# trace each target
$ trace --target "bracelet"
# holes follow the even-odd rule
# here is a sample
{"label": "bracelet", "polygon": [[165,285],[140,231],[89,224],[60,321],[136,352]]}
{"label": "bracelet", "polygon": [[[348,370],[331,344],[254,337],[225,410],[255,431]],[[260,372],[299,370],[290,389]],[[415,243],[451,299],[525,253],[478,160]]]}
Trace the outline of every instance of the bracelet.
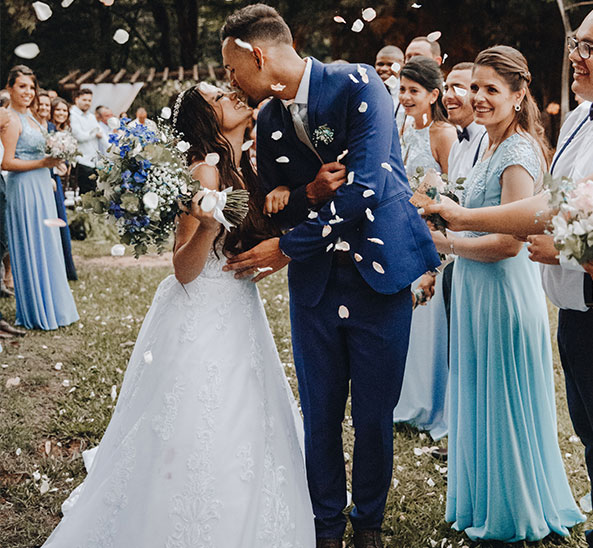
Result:
{"label": "bracelet", "polygon": [[454,241],[452,240],[450,240],[450,253],[455,255]]}

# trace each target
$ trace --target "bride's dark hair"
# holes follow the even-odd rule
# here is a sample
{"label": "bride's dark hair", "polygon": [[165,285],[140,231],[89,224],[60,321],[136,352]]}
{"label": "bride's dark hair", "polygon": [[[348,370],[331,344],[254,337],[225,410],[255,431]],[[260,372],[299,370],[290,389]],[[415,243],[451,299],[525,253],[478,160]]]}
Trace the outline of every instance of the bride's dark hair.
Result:
{"label": "bride's dark hair", "polygon": [[[249,249],[263,240],[280,235],[279,229],[263,213],[265,198],[247,152],[242,152],[239,164],[240,172],[235,166],[233,149],[228,140],[223,136],[216,113],[200,92],[197,85],[183,92],[182,96],[176,98],[172,108],[174,112],[174,127],[190,145],[187,154],[188,164],[204,160],[208,153],[217,153],[220,157],[217,167],[219,172],[220,188],[247,189],[250,196],[248,213],[241,226],[230,231],[223,244],[224,254],[236,254]],[[215,247],[225,231],[221,226],[221,230],[214,243]]]}

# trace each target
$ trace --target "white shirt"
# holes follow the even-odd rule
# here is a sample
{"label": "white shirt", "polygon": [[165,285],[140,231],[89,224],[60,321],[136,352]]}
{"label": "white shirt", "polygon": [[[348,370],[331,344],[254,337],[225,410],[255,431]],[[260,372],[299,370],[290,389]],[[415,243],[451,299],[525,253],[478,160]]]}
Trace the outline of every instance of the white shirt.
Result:
{"label": "white shirt", "polygon": [[133,127],[139,124],[144,126],[149,130],[155,132],[157,131],[157,126],[155,122],[147,118],[143,124],[136,118],[128,124],[128,126]]}
{"label": "white shirt", "polygon": [[[584,280],[583,276],[587,275],[581,267],[576,267],[562,263],[561,265],[541,265],[542,280],[545,291],[549,299],[559,308],[582,311],[588,310],[585,304],[583,288]],[[593,173],[593,121],[588,120],[582,127],[559,157],[553,172],[554,177],[564,176],[578,179]],[[557,151],[553,159],[556,159],[564,144],[578,126],[588,114],[591,107],[591,102],[584,102],[571,112],[562,127],[559,135]]]}
{"label": "white shirt", "polygon": [[102,122],[99,122],[99,126],[101,131],[106,138],[100,140],[99,145],[99,153],[105,154],[109,145],[108,138],[112,131],[110,127],[106,124]]}
{"label": "white shirt", "polygon": [[90,109],[83,113],[78,107],[74,106],[70,110],[71,116],[71,123],[72,133],[78,142],[79,149],[83,156],[78,158],[77,162],[88,167],[94,168],[96,165],[97,154],[100,149],[100,141],[104,141],[101,146],[106,146],[107,140],[107,136],[103,134],[102,139],[97,139],[96,134],[101,132],[99,124],[94,114],[90,112]]}
{"label": "white shirt", "polygon": [[284,106],[288,109],[289,106],[294,103],[299,105],[299,113],[307,131],[310,134],[307,121],[308,115],[307,117],[308,111],[307,111],[310,82],[312,66],[312,58],[306,58],[306,66],[295,97],[292,101],[288,100],[282,100]]}
{"label": "white shirt", "polygon": [[478,151],[478,146],[482,152],[488,147],[488,136],[485,127],[472,122],[467,128],[468,133],[470,138],[469,141],[465,139],[461,141],[457,140],[452,145],[448,159],[448,180],[453,183],[460,178],[466,178],[469,174],[475,162],[476,154],[481,155]]}

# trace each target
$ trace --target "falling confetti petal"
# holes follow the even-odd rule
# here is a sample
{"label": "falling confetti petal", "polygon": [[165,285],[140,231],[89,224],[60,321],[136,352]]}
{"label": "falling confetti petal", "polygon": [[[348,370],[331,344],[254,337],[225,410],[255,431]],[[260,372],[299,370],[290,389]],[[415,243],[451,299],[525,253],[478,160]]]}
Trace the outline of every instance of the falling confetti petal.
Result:
{"label": "falling confetti petal", "polygon": [[271,134],[271,138],[276,141],[282,138],[282,134],[283,135],[281,131],[277,130]]}
{"label": "falling confetti petal", "polygon": [[48,479],[43,479],[39,488],[40,494],[44,494],[48,492],[49,490],[49,483]]}
{"label": "falling confetti petal", "polygon": [[399,481],[398,480],[394,478],[393,481],[393,488],[396,489],[398,487],[399,483]]}
{"label": "falling confetti petal", "polygon": [[348,154],[348,149],[346,149],[339,155],[338,156],[336,161],[339,162]]}
{"label": "falling confetti petal", "polygon": [[330,210],[333,216],[337,215],[336,214],[336,209],[334,201],[333,200],[330,204]]}
{"label": "falling confetti petal", "polygon": [[448,55],[446,52],[443,56],[442,63],[443,63],[447,60],[448,56]]}
{"label": "falling confetti petal", "polygon": [[392,75],[385,81],[385,85],[393,89],[394,88],[396,88],[399,84],[398,79],[393,75]]}
{"label": "falling confetti petal", "polygon": [[22,452],[21,448],[17,448],[15,452],[16,454],[16,456],[20,456]]}
{"label": "falling confetti petal", "polygon": [[372,264],[374,270],[381,274],[383,274],[385,273],[384,269],[380,263],[373,261]]}
{"label": "falling confetti petal", "polygon": [[334,224],[342,222],[344,219],[337,215],[336,215],[334,219],[329,220],[329,224]]}
{"label": "falling confetti petal", "polygon": [[424,126],[425,124],[426,126],[428,122],[428,118],[426,113],[424,113],[422,118]]}
{"label": "falling confetti petal", "polygon": [[106,6],[112,6],[114,4],[114,0],[101,0],[102,3]]}
{"label": "falling confetti petal", "polygon": [[359,83],[359,81],[353,74],[349,74],[350,79],[355,83]]}
{"label": "falling confetti petal", "polygon": [[246,141],[242,144],[241,149],[242,151],[246,151],[250,149],[254,143],[254,141],[253,140],[250,140]]}
{"label": "falling confetti petal", "polygon": [[121,244],[115,244],[111,249],[111,255],[114,256],[123,256],[125,253],[125,246]]}
{"label": "falling confetti petal", "polygon": [[384,243],[381,239],[372,237],[374,238],[367,238],[367,240],[373,243],[375,243],[379,245],[384,245]]}
{"label": "falling confetti petal", "polygon": [[569,438],[569,442],[573,443],[577,443],[580,442],[580,438],[579,437],[575,435],[571,435]]}
{"label": "falling confetti petal", "polygon": [[377,15],[376,11],[372,8],[371,7],[364,9],[362,12],[362,17],[365,21],[369,22],[375,19]]}
{"label": "falling confetti petal", "polygon": [[340,305],[338,310],[338,314],[341,319],[345,319],[349,318],[349,310],[346,306],[342,305]]}
{"label": "falling confetti petal", "polygon": [[373,222],[375,219],[375,218],[370,208],[366,208],[365,213],[369,221]]}
{"label": "falling confetti petal", "polygon": [[45,21],[52,16],[52,11],[49,5],[43,2],[37,1],[32,4],[32,6],[39,21]]}
{"label": "falling confetti petal", "polygon": [[21,380],[19,376],[12,378],[8,378],[5,385],[6,387],[7,388],[19,386]]}
{"label": "falling confetti petal", "polygon": [[54,365],[54,369],[58,371],[61,370],[63,365],[62,362],[58,362]]}
{"label": "falling confetti petal", "polygon": [[333,18],[334,22],[339,23],[346,24],[346,20],[341,16],[334,16]]}
{"label": "falling confetti petal", "polygon": [[236,45],[249,51],[253,52],[253,48],[251,44],[238,38],[235,38],[235,41]]}
{"label": "falling confetti petal", "polygon": [[63,386],[65,387],[69,387],[70,385],[70,381],[68,379],[64,379],[62,383]]}
{"label": "falling confetti petal", "polygon": [[420,456],[424,453],[421,448],[416,447],[413,451],[415,456]]}
{"label": "falling confetti petal", "polygon": [[426,482],[430,488],[434,487],[436,485],[434,481],[430,478],[429,477],[426,481]]}
{"label": "falling confetti petal", "polygon": [[67,226],[67,223],[63,220],[59,218],[54,218],[52,219],[44,219],[43,223],[44,223],[45,226],[52,227],[63,227]]}
{"label": "falling confetti petal", "polygon": [[391,70],[394,72],[399,73],[400,69],[401,71],[401,67],[400,63],[396,62],[394,62],[391,66]]}
{"label": "falling confetti petal", "polygon": [[277,158],[276,157],[276,162],[279,163],[289,163],[289,158],[285,156],[281,156]]}
{"label": "falling confetti petal", "polygon": [[421,8],[422,6],[419,4],[415,3],[410,7],[417,9]]}
{"label": "falling confetti petal", "polygon": [[347,491],[347,507],[351,505],[352,503],[352,493],[349,491]]}
{"label": "falling confetti petal", "polygon": [[75,0],[63,0],[61,4],[62,7],[64,8],[68,8],[74,1]]}
{"label": "falling confetti petal", "polygon": [[363,101],[360,105],[358,109],[358,110],[360,113],[364,113],[366,112],[368,108],[368,104],[367,103]]}
{"label": "falling confetti petal", "polygon": [[279,92],[283,91],[286,87],[287,86],[280,83],[275,83],[277,84],[273,84],[270,86],[273,91],[277,91]]}
{"label": "falling confetti petal", "polygon": [[117,398],[117,386],[115,385],[114,384],[111,388],[111,393],[110,393],[112,401],[115,401]]}
{"label": "falling confetti petal", "polygon": [[324,225],[322,231],[322,237],[327,237],[331,232],[332,231],[332,227],[328,225]]}
{"label": "falling confetti petal", "polygon": [[367,69],[359,64],[357,66],[357,70],[360,75],[363,82],[367,84],[369,83],[369,78],[367,73]]}
{"label": "falling confetti petal", "polygon": [[32,59],[36,57],[40,53],[40,49],[36,43],[25,43],[16,47],[14,51],[15,55],[22,58],[27,59]]}
{"label": "falling confetti petal", "polygon": [[41,479],[41,475],[38,471],[34,471],[36,472],[33,472],[32,476],[34,480],[35,481],[39,481]]}
{"label": "falling confetti petal", "polygon": [[352,31],[357,33],[361,32],[364,27],[364,24],[362,20],[358,19],[356,19],[353,24],[351,28]]}
{"label": "falling confetti petal", "polygon": [[362,194],[363,197],[366,198],[373,196],[376,193],[372,190],[370,189],[366,189]]}
{"label": "falling confetti petal", "polygon": [[314,219],[318,217],[318,212],[314,211],[310,211],[308,215],[309,220],[310,219]]}
{"label": "falling confetti petal", "polygon": [[172,112],[170,108],[168,107],[163,107],[160,114],[161,118],[165,119],[166,120],[170,119]]}
{"label": "falling confetti petal", "polygon": [[119,28],[121,29],[117,29],[113,36],[113,40],[120,44],[125,44],[129,39],[129,34],[126,30]]}
{"label": "falling confetti petal", "polygon": [[390,164],[386,162],[383,162],[381,165],[382,168],[390,172],[392,172],[392,168]]}
{"label": "falling confetti petal", "polygon": [[215,166],[219,163],[220,159],[220,158],[219,154],[214,152],[215,153],[210,153],[206,155],[205,160],[206,164],[210,166]]}
{"label": "falling confetti petal", "polygon": [[151,351],[149,350],[145,352],[144,351],[143,358],[145,363],[147,364],[151,364],[153,360],[153,356]]}
{"label": "falling confetti petal", "polygon": [[349,243],[345,241],[341,241],[335,245],[335,249],[338,251],[348,252],[350,249],[350,245]]}
{"label": "falling confetti petal", "polygon": [[350,172],[349,172],[347,176],[347,180],[346,184],[349,185],[353,184],[354,180],[354,172],[352,171]]}
{"label": "falling confetti petal", "polygon": [[455,86],[453,86],[454,91],[456,95],[463,97],[467,95],[467,91],[466,89]]}
{"label": "falling confetti petal", "polygon": [[332,243],[330,243],[326,248],[326,252],[332,251],[330,250],[333,248],[334,244]]}
{"label": "falling confetti petal", "polygon": [[584,513],[591,513],[593,509],[592,506],[591,493],[588,493],[588,494],[584,496],[579,499],[579,504]]}
{"label": "falling confetti petal", "polygon": [[[115,130],[119,129],[121,123],[119,118],[115,117],[110,117],[107,122],[108,127],[113,130]],[[170,114],[170,108],[169,110],[169,116]],[[167,108],[169,107],[164,107]]]}
{"label": "falling confetti petal", "polygon": [[440,31],[436,31],[429,33],[426,38],[430,42],[436,42],[441,38],[442,34]]}
{"label": "falling confetti petal", "polygon": [[357,262],[361,262],[363,259],[361,255],[357,253],[354,254],[354,258]]}

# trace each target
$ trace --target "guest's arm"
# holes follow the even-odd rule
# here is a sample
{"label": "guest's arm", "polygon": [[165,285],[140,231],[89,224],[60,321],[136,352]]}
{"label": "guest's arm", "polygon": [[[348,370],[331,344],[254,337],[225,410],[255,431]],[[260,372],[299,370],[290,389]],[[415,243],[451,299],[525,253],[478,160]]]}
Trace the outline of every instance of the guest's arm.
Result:
{"label": "guest's arm", "polygon": [[448,173],[449,167],[448,163],[450,151],[453,144],[457,138],[457,134],[455,128],[449,124],[439,123],[437,126],[436,122],[430,129],[431,153],[441,168],[441,173]]}

